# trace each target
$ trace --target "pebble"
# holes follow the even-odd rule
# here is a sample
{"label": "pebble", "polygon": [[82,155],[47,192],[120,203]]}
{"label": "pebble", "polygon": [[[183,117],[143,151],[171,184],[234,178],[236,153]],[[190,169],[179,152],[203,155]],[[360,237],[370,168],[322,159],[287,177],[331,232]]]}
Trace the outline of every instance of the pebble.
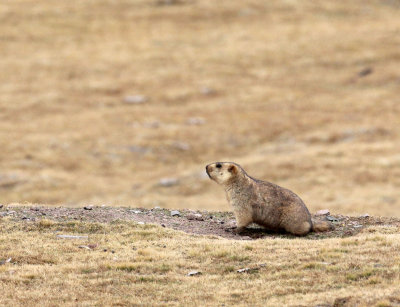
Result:
{"label": "pebble", "polygon": [[143,222],[137,222],[137,224],[142,225],[146,224]]}
{"label": "pebble", "polygon": [[367,213],[364,214],[359,216],[362,218],[367,218],[371,216]]}
{"label": "pebble", "polygon": [[162,178],[161,180],[160,178],[159,185],[165,187],[169,187],[177,185],[179,182],[180,181],[176,178]]}
{"label": "pebble", "polygon": [[84,210],[93,210],[93,206],[86,206],[85,205]]}
{"label": "pebble", "polygon": [[4,207],[4,205],[2,204],[0,204],[0,209]]}
{"label": "pebble", "polygon": [[200,88],[200,93],[207,96],[216,94],[216,90],[212,88],[208,87],[204,87]]}
{"label": "pebble", "polygon": [[374,70],[370,67],[367,67],[358,72],[358,76],[360,77],[364,77],[372,73],[373,71]]}
{"label": "pebble", "polygon": [[198,117],[193,117],[189,118],[186,122],[187,125],[204,125],[206,123],[205,119]]}
{"label": "pebble", "polygon": [[189,148],[191,148],[189,144],[184,142],[175,142],[171,145],[175,148],[182,151],[187,151],[191,149]]}
{"label": "pebble", "polygon": [[204,220],[204,219],[202,215],[200,214],[189,214],[185,217],[189,220],[205,221]]}
{"label": "pebble", "polygon": [[198,271],[192,271],[188,273],[187,276],[192,276],[201,275],[202,273]]}
{"label": "pebble", "polygon": [[5,260],[1,260],[0,262],[0,265],[3,265],[7,263],[11,262],[12,258],[11,257]]}
{"label": "pebble", "polygon": [[171,213],[171,216],[181,216],[181,213],[177,210],[173,210],[169,213]]}
{"label": "pebble", "polygon": [[88,236],[84,236],[72,235],[57,235],[58,238],[69,239],[88,239]]}
{"label": "pebble", "polygon": [[130,212],[137,214],[143,213],[139,210],[130,210]]}
{"label": "pebble", "polygon": [[334,222],[338,222],[339,220],[336,218],[332,216],[327,216],[327,220]]}
{"label": "pebble", "polygon": [[260,269],[256,267],[257,268],[247,268],[239,269],[238,268],[237,273],[249,273],[254,271],[258,271]]}
{"label": "pebble", "polygon": [[148,100],[146,96],[142,95],[129,95],[124,97],[123,102],[129,104],[142,104],[146,102]]}
{"label": "pebble", "polygon": [[91,250],[90,249],[90,247],[89,246],[81,245],[79,246],[78,247],[78,248],[85,249]]}
{"label": "pebble", "polygon": [[327,209],[322,209],[324,210],[320,210],[315,213],[316,216],[329,215],[330,213],[331,212]]}
{"label": "pebble", "polygon": [[144,154],[151,152],[153,150],[149,147],[145,147],[143,146],[131,145],[133,146],[128,146],[127,148],[131,153],[135,153]]}
{"label": "pebble", "polygon": [[238,268],[237,273],[246,273],[250,271],[250,268],[241,268],[243,269],[239,269]]}

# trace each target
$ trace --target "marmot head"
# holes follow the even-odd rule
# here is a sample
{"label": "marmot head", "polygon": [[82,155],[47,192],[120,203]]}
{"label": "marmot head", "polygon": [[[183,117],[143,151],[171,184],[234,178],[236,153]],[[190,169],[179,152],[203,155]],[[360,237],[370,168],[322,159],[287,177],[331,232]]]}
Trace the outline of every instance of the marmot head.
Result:
{"label": "marmot head", "polygon": [[237,164],[232,162],[216,162],[210,164],[206,166],[206,171],[209,177],[213,180],[219,184],[228,184],[230,183],[237,178],[237,175],[244,172],[241,167]]}

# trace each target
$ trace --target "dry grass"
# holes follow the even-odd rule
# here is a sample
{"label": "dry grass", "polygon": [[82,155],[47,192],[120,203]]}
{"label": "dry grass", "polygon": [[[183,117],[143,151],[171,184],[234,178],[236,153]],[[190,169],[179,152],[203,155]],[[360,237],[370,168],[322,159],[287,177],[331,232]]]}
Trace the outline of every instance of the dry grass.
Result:
{"label": "dry grass", "polygon": [[[232,160],[242,164],[252,175],[287,186],[302,196],[313,212],[323,207],[342,213],[364,213],[399,216],[400,159],[398,126],[399,122],[399,4],[395,1],[380,0],[343,2],[331,1],[233,1],[191,0],[171,1],[172,6],[156,0],[40,1],[19,0],[2,2],[0,6],[1,29],[0,68],[0,202],[33,202],[76,206],[89,203],[98,204],[200,208],[219,210],[228,208],[220,189],[203,177],[204,164],[218,160]],[[125,95],[145,95],[149,101],[140,105],[129,105],[123,102]],[[178,186],[162,189],[156,185],[163,176],[181,179]],[[186,122],[193,117],[205,119],[204,125],[190,125]],[[371,74],[360,78],[357,73],[366,68],[372,68]]]}
{"label": "dry grass", "polygon": [[[153,225],[138,225],[134,223],[122,222],[103,224],[76,222],[57,223],[46,220],[39,222],[17,223],[4,219],[0,223],[0,260],[12,258],[11,262],[0,266],[0,305],[5,306],[39,305],[44,306],[82,306],[183,305],[192,304],[214,306],[218,305],[269,306],[314,305],[318,303],[333,304],[336,299],[351,297],[351,302],[361,302],[360,306],[380,306],[384,303],[400,303],[399,285],[400,279],[400,237],[398,228],[376,227],[367,229],[358,236],[344,239],[326,239],[322,240],[271,238],[253,241],[235,241],[212,237],[192,236]],[[57,238],[57,234],[88,235],[87,240]],[[238,268],[259,268],[248,273],[237,273]],[[202,275],[190,277],[185,275],[192,270],[200,271]],[[80,244],[94,246],[94,249],[79,248]]]}
{"label": "dry grass", "polygon": [[[316,1],[274,1],[183,0],[179,1],[137,0],[95,0],[48,1],[14,0],[0,2],[0,202],[60,204],[75,206],[87,204],[180,208],[228,209],[222,190],[203,176],[205,164],[218,160],[231,160],[243,165],[251,175],[280,184],[297,192],[313,211],[328,207],[332,212],[346,214],[367,212],[375,215],[400,216],[399,85],[400,4],[392,0]],[[101,224],[43,221],[35,223],[17,224],[4,218],[0,222],[0,261],[11,258],[11,262],[0,266],[0,305],[80,306],[173,305],[187,304],[273,306],[327,303],[349,296],[354,304],[384,306],[399,303],[400,261],[399,229],[376,227],[353,238],[317,240],[276,238],[247,242],[236,242],[214,237],[195,237],[154,226],[125,223]],[[59,233],[89,235],[89,241],[66,240],[55,237]],[[123,103],[127,95],[145,95],[148,101],[137,105]],[[157,184],[165,176],[179,179],[177,186],[163,188]],[[237,274],[236,269],[255,266],[266,264],[250,274]],[[204,119],[203,125],[189,125],[190,118]],[[194,277],[185,276],[190,270],[200,270],[204,274]],[[98,244],[94,250],[77,248],[83,244]],[[371,74],[358,73],[372,69]]]}

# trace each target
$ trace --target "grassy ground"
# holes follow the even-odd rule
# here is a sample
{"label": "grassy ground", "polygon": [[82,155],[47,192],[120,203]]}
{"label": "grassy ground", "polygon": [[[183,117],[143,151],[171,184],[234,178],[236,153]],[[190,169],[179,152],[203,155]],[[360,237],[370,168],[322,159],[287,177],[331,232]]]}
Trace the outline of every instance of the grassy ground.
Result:
{"label": "grassy ground", "polygon": [[[153,207],[228,209],[222,191],[203,176],[204,164],[219,160],[232,160],[241,164],[254,176],[280,184],[297,192],[313,211],[323,208],[339,213],[365,213],[399,217],[400,158],[399,153],[399,38],[400,24],[398,2],[383,0],[341,2],[335,1],[227,1],[197,0],[167,1],[147,0],[47,1],[16,0],[0,2],[0,149],[0,202],[33,202],[76,206],[88,203]],[[130,95],[144,95],[147,100],[139,105],[126,104],[123,99]],[[179,179],[175,186],[165,189],[157,184],[164,176]]]}
{"label": "grassy ground", "polygon": [[[50,1],[15,0],[0,2],[0,203],[35,203],[67,206],[98,205],[228,210],[223,191],[204,176],[204,166],[210,162],[228,160],[241,164],[252,176],[277,183],[298,193],[312,211],[329,207],[332,213],[400,216],[400,137],[399,133],[400,57],[400,4],[393,0],[316,1],[160,0],[90,0]],[[0,219],[0,305],[81,306],[106,305],[217,305],[270,306],[332,304],[391,306],[400,304],[399,228],[383,224],[363,229],[356,237],[323,239],[270,237],[252,241],[236,241],[214,236],[195,236],[153,225],[141,225],[131,222],[94,223],[90,222],[42,220],[23,222],[4,217]],[[88,239],[61,239],[58,234],[88,235]],[[127,103],[132,95],[143,95],[142,104]],[[161,178],[173,178],[171,187],[159,185]],[[248,273],[236,273],[237,268],[254,268]],[[185,276],[192,270],[202,271],[200,276]]]}
{"label": "grassy ground", "polygon": [[[227,306],[231,305],[254,306],[309,306],[319,304],[333,305],[345,302],[349,306],[392,306],[400,303],[400,294],[398,286],[400,279],[400,238],[398,226],[384,225],[368,227],[355,237],[322,239],[269,237],[252,241],[238,241],[209,236],[196,236],[155,225],[140,225],[134,222],[120,221],[105,224],[76,221],[58,222],[44,219],[33,222],[16,222],[7,217],[0,220],[0,261],[11,258],[10,262],[0,265],[0,305],[5,306],[24,306],[28,305],[47,306],[121,306],[188,305]],[[71,235],[88,236],[83,239],[62,239],[56,235]],[[190,271],[200,271],[202,275],[186,276]],[[243,268],[253,269],[246,273],[236,272]]]}

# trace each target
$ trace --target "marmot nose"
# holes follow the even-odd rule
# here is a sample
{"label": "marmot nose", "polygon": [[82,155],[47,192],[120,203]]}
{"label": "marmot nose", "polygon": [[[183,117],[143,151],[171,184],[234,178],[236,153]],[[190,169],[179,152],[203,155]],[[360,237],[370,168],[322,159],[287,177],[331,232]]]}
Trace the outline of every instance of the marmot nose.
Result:
{"label": "marmot nose", "polygon": [[216,166],[217,168],[221,168],[223,166],[219,163],[217,163]]}

